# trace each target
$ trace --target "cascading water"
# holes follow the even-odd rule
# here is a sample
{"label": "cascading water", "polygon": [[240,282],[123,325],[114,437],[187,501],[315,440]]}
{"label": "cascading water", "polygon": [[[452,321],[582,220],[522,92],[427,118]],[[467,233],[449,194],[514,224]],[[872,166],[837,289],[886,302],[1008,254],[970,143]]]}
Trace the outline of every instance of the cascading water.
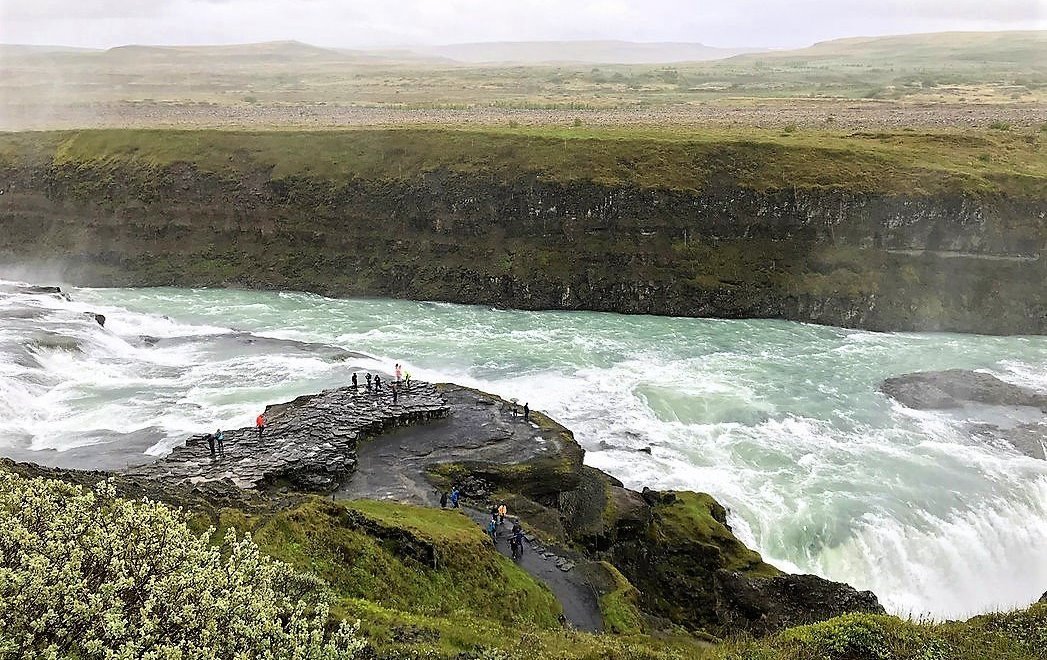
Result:
{"label": "cascading water", "polygon": [[[811,572],[875,591],[892,612],[950,617],[1027,604],[1047,587],[1047,462],[969,437],[962,415],[907,410],[876,391],[883,378],[915,371],[962,367],[988,370],[1006,380],[1047,391],[1047,337],[994,337],[930,334],[880,334],[776,321],[727,321],[585,313],[505,311],[443,304],[380,300],[332,300],[306,294],[174,289],[84,289],[72,291],[72,300],[11,292],[0,293],[0,412],[0,453],[68,464],[89,461],[111,467],[161,454],[193,433],[249,424],[261,406],[348,382],[353,370],[389,369],[393,361],[404,362],[415,378],[455,381],[528,402],[568,425],[588,451],[587,461],[630,485],[709,491],[728,507],[737,534],[787,570]],[[102,312],[109,319],[102,329],[84,311]]]}

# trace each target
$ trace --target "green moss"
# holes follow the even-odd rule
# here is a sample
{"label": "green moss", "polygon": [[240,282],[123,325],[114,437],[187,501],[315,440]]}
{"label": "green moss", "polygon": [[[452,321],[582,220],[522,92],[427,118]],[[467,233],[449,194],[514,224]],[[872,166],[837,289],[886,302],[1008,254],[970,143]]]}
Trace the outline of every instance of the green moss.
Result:
{"label": "green moss", "polygon": [[776,568],[764,562],[759,553],[748,548],[721,522],[726,513],[721,505],[711,496],[705,493],[677,492],[673,503],[655,506],[655,521],[652,527],[654,535],[670,542],[694,542],[714,547],[718,550],[723,568],[732,571],[742,572],[754,577],[773,577],[782,573]]}
{"label": "green moss", "polygon": [[648,629],[638,605],[639,595],[635,587],[612,565],[606,562],[601,562],[602,567],[612,579],[614,583],[613,589],[601,597],[599,603],[606,631],[618,634],[642,634]]}

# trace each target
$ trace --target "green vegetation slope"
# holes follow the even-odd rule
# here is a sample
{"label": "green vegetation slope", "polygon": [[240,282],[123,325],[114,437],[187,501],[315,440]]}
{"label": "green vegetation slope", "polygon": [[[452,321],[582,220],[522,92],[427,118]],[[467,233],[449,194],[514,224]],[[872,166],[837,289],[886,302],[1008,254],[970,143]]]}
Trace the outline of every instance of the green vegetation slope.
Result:
{"label": "green vegetation slope", "polygon": [[[794,628],[761,640],[702,641],[677,630],[649,636],[629,625],[634,589],[618,574],[619,587],[609,598],[628,634],[589,635],[562,630],[550,617],[556,611],[546,592],[484,543],[482,534],[460,514],[377,502],[335,503],[310,497],[274,511],[205,508],[192,519],[159,503],[121,500],[107,482],[91,491],[55,481],[22,477],[0,470],[0,617],[0,657],[103,658],[114,652],[136,657],[193,657],[398,658],[584,659],[819,660],[1043,660],[1047,646],[1047,603],[1010,613],[979,616],[965,622],[923,623],[876,615],[847,615],[819,624]],[[336,624],[342,618],[362,621],[359,634]],[[213,515],[227,532],[205,529]],[[252,531],[252,537],[234,537],[235,530]],[[196,537],[189,526],[205,530]]]}

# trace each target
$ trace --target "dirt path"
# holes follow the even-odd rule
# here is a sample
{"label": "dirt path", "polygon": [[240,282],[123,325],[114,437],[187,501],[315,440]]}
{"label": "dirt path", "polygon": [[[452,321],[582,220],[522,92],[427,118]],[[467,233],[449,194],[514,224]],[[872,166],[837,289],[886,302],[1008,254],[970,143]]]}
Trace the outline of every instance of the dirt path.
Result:
{"label": "dirt path", "polygon": [[[407,427],[364,442],[357,449],[357,470],[336,494],[335,498],[391,500],[429,506],[439,506],[439,492],[428,482],[425,472],[428,465],[464,460],[479,460],[510,463],[525,461],[549,452],[560,451],[557,435],[514,417],[499,404],[465,388],[451,388],[443,392],[452,411],[448,417],[423,425]],[[548,587],[561,603],[566,620],[577,629],[599,632],[603,627],[596,592],[586,578],[549,549],[543,548],[541,553],[527,541],[519,566]],[[508,541],[509,522],[499,532],[496,547],[503,555],[510,556]],[[476,508],[465,508],[461,511],[482,525],[486,525],[487,513]]]}

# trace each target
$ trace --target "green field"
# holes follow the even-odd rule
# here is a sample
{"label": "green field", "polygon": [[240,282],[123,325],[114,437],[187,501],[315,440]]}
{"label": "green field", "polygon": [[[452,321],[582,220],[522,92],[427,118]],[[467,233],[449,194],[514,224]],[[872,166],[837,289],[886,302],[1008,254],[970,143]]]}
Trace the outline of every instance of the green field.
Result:
{"label": "green field", "polygon": [[119,130],[0,134],[0,157],[11,161],[25,158],[53,160],[58,164],[99,164],[159,167],[186,161],[203,170],[234,175],[264,170],[276,178],[307,176],[342,182],[358,178],[399,180],[438,170],[483,175],[507,181],[524,172],[552,181],[590,181],[598,184],[700,190],[727,176],[737,184],[754,189],[843,187],[853,191],[928,193],[939,191],[1004,192],[1025,196],[1041,196],[1047,188],[1047,131],[1028,129],[966,131],[851,133],[836,131],[778,131],[749,128],[688,130],[572,126],[463,129],[431,128],[300,131],[207,131]]}

